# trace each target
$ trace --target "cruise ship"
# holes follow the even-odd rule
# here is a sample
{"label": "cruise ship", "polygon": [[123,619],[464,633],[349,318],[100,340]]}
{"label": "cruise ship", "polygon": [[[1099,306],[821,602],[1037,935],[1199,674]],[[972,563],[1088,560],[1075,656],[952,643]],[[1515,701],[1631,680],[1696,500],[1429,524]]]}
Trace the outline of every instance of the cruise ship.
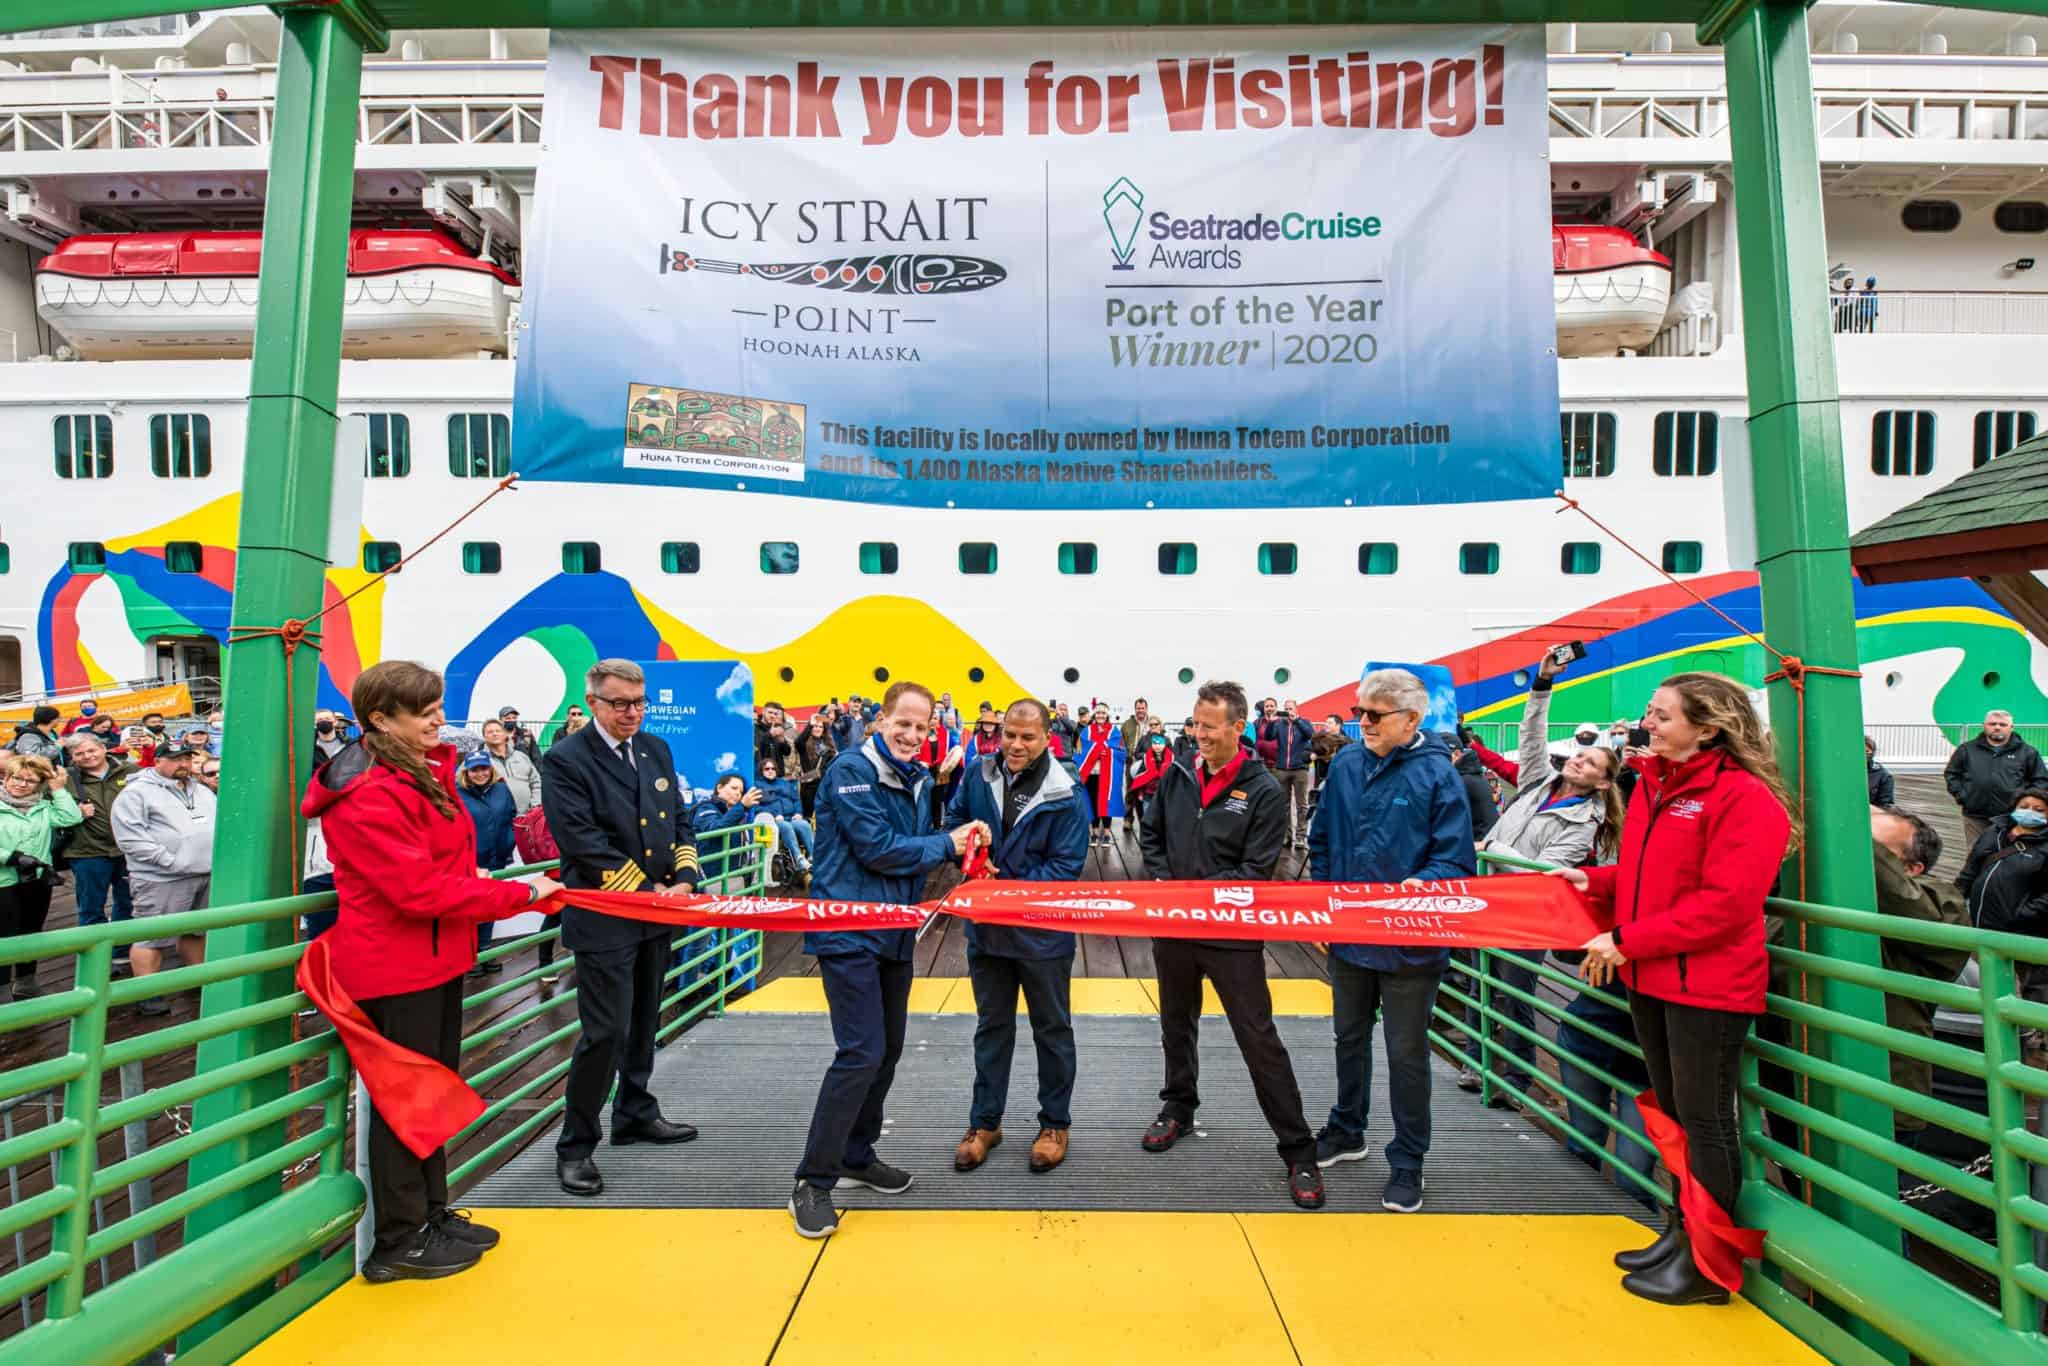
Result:
{"label": "cruise ship", "polygon": [[[1343,712],[1363,661],[1399,659],[1448,666],[1470,719],[1512,719],[1542,648],[1579,639],[1589,655],[1552,712],[1560,724],[1629,715],[1657,676],[1694,666],[1762,680],[1763,652],[1700,602],[1759,629],[1744,438],[1744,364],[1725,73],[1685,26],[1550,25],[1548,115],[1562,398],[1557,486],[1620,538],[1554,501],[1157,512],[866,508],[757,492],[646,488],[623,523],[606,489],[566,483],[514,488],[330,618],[321,660],[323,704],[341,706],[358,671],[379,658],[418,658],[448,671],[450,716],[561,717],[595,656],[743,660],[759,697],[800,709],[912,677],[967,702],[1029,695],[1184,713],[1200,680],[1231,676],[1317,716]],[[242,468],[253,278],[271,138],[278,20],[250,9],[0,35],[0,439],[14,456],[0,547],[0,693],[65,696],[217,674],[229,613]],[[1849,516],[1859,528],[2035,435],[2048,394],[2048,20],[1940,7],[1822,1],[1810,8]],[[349,593],[427,542],[519,465],[511,418],[523,245],[544,199],[544,30],[399,32],[364,68],[342,400],[364,471],[359,558],[332,571],[332,593]],[[2041,650],[1971,581],[1856,589],[1866,719],[1895,756],[1994,706],[2048,721]]]}

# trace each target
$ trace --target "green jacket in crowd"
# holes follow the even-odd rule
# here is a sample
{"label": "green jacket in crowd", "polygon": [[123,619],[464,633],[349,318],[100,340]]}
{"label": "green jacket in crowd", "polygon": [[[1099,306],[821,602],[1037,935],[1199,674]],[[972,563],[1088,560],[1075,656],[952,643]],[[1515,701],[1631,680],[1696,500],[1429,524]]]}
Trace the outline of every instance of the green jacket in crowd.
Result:
{"label": "green jacket in crowd", "polygon": [[81,813],[69,790],[54,790],[25,812],[0,801],[0,888],[11,887],[20,882],[20,874],[12,864],[12,856],[20,851],[46,865],[51,862],[53,835],[57,829],[75,826],[81,822]]}
{"label": "green jacket in crowd", "polygon": [[115,842],[111,827],[111,811],[116,796],[139,771],[133,764],[121,762],[109,756],[107,769],[99,779],[89,778],[75,766],[69,770],[69,789],[79,804],[92,804],[95,813],[84,818],[73,834],[64,852],[68,859],[99,857],[120,858],[122,854]]}
{"label": "green jacket in crowd", "polygon": [[[1924,875],[1913,877],[1898,857],[1882,846],[1873,844],[1878,912],[1931,923],[1968,926],[1968,908],[1962,893],[1948,881]],[[1920,976],[1942,983],[1954,983],[1968,958],[1968,950],[1939,948],[1904,940],[1882,939],[1882,966],[1887,970]],[[1912,997],[1886,993],[1886,1023],[1893,1028],[1931,1039],[1935,1006]],[[1928,1062],[1895,1052],[1891,1053],[1891,1079],[1895,1085],[1922,1095],[1931,1094],[1933,1066]],[[1895,1126],[1902,1131],[1924,1129],[1925,1121],[1898,1111]]]}

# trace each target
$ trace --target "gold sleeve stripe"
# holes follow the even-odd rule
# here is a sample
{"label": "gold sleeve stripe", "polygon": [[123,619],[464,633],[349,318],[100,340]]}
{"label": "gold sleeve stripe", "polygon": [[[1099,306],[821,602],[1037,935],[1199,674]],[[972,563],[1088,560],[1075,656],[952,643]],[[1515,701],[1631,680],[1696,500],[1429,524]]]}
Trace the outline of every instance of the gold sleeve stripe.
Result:
{"label": "gold sleeve stripe", "polygon": [[675,867],[679,869],[684,868],[696,868],[700,866],[699,860],[693,847],[679,844],[673,847],[672,854]]}
{"label": "gold sleeve stripe", "polygon": [[624,892],[636,891],[646,884],[647,879],[637,865],[630,862],[621,868],[605,875],[602,887],[607,891]]}

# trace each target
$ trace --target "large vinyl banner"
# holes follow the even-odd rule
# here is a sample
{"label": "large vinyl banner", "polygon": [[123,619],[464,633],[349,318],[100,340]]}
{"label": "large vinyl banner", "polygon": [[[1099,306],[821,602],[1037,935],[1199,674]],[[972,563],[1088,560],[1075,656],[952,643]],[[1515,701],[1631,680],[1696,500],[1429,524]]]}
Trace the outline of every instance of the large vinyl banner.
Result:
{"label": "large vinyl banner", "polygon": [[788,30],[689,34],[556,30],[549,55],[539,233],[529,247],[515,409],[519,471],[528,479],[650,483],[925,506],[1072,508],[1347,506],[1542,497],[1555,487],[1557,389],[1550,259],[1544,44],[1540,27],[991,33]]}

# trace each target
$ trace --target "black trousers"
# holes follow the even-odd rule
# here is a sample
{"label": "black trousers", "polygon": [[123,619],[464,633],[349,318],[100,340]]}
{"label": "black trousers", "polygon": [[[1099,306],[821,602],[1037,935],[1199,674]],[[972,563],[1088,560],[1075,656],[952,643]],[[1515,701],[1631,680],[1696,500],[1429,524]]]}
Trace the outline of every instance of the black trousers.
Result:
{"label": "black trousers", "polygon": [[564,1121],[557,1145],[558,1158],[573,1160],[591,1156],[601,1135],[598,1115],[615,1076],[619,1083],[612,1107],[612,1125],[648,1123],[660,1117],[658,1104],[646,1087],[652,1071],[664,972],[670,953],[670,936],[665,935],[628,946],[576,952],[577,995],[581,1032],[573,1052],[566,1083]]}
{"label": "black trousers", "polygon": [[871,952],[824,955],[817,960],[837,1052],[821,1083],[802,1158],[794,1178],[822,1189],[831,1189],[842,1174],[866,1168],[876,1160],[874,1143],[883,1130],[886,1103],[907,1034],[907,1001],[915,972],[912,961],[884,959]]}
{"label": "black trousers", "polygon": [[1693,1174],[1726,1212],[1733,1213],[1742,1179],[1737,1099],[1741,1050],[1755,1017],[1749,1014],[1668,1002],[1634,992],[1628,999],[1657,1103],[1684,1128]]}
{"label": "black trousers", "polygon": [[[51,901],[51,879],[47,876],[18,880],[13,886],[0,888],[0,938],[39,934],[44,929]],[[12,965],[0,965],[0,983],[14,979],[31,980],[36,976],[37,966],[33,960]]]}
{"label": "black trousers", "polygon": [[1198,1037],[1204,976],[1213,984],[1250,1074],[1258,1104],[1276,1136],[1279,1155],[1290,1164],[1314,1161],[1315,1141],[1304,1115],[1302,1099],[1291,1061],[1275,1027],[1263,953],[1258,949],[1223,949],[1183,940],[1155,939],[1154,944],[1165,1066],[1162,1113],[1190,1124],[1198,1105]]}
{"label": "black trousers", "polygon": [[[372,1111],[368,1150],[376,1252],[386,1253],[400,1246],[448,1202],[446,1149],[421,1159],[405,1146],[378,1112]],[[358,1002],[381,1034],[394,1043],[415,1050],[453,1069],[460,1069],[463,980],[460,976],[436,987],[366,999]]]}

